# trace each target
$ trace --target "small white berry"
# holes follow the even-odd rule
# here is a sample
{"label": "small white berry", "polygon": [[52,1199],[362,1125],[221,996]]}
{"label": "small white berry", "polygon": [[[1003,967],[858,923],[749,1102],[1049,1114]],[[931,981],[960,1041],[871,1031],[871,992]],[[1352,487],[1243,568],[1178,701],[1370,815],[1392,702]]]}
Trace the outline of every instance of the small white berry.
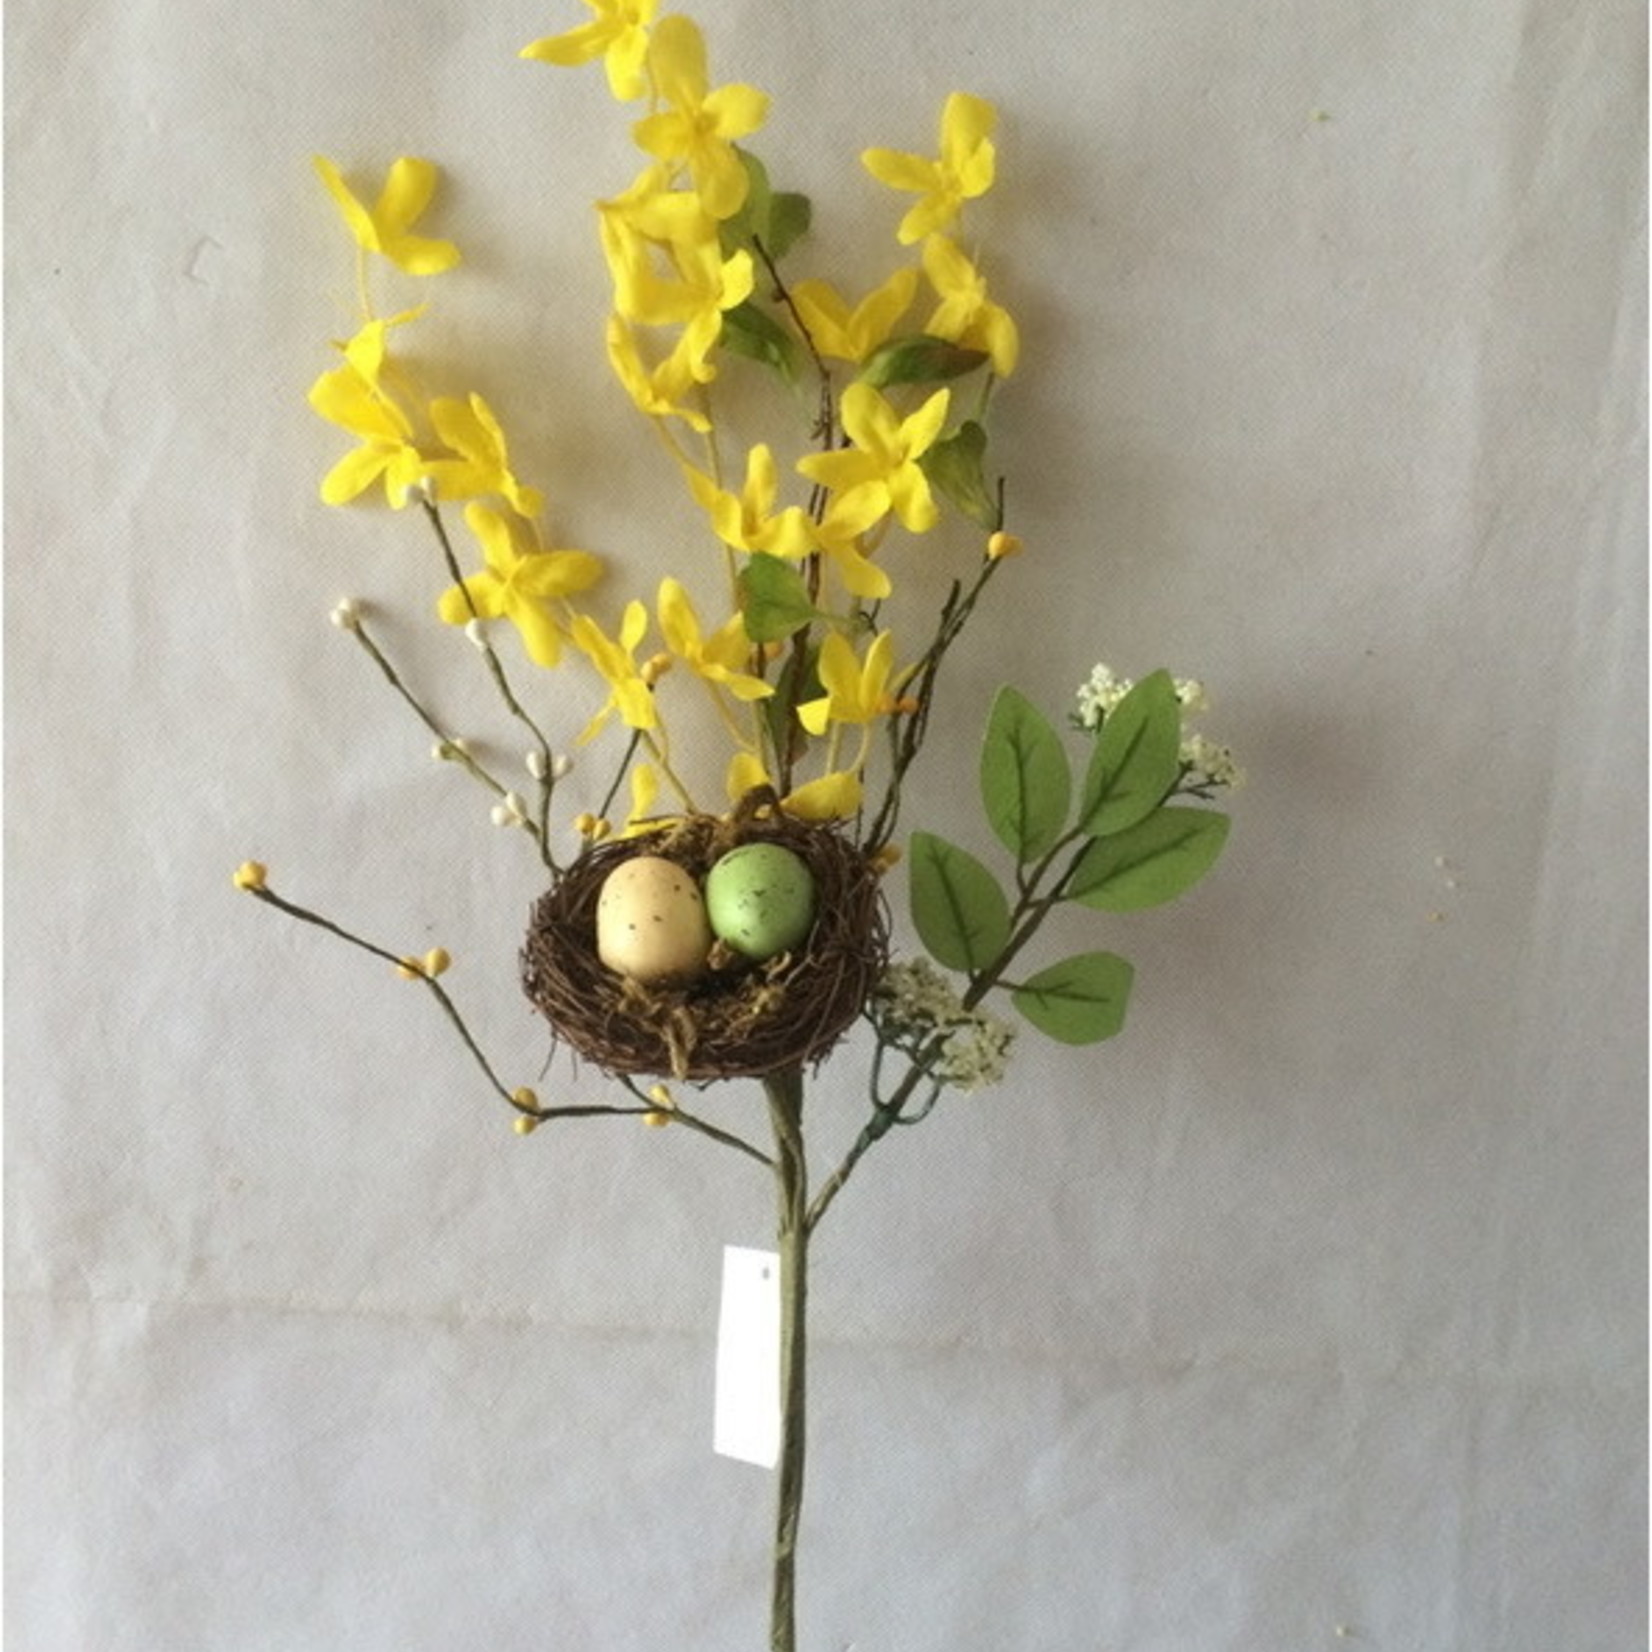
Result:
{"label": "small white berry", "polygon": [[525,766],[528,772],[534,779],[542,781],[546,778],[549,772],[549,765],[543,752],[537,750],[528,752],[525,759]]}
{"label": "small white berry", "polygon": [[331,623],[340,630],[354,631],[359,629],[361,615],[360,606],[354,599],[344,598],[331,610],[330,617]]}

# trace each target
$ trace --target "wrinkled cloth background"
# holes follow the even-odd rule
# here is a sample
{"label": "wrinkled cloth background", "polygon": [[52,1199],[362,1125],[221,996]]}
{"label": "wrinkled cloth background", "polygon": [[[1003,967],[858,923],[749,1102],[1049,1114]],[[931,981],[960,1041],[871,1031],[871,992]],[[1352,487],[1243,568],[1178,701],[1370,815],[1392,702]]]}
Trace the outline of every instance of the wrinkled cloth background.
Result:
{"label": "wrinkled cloth background", "polygon": [[[818,209],[804,268],[862,289],[891,265],[899,203],[859,172],[862,146],[929,149],[943,94],[963,86],[1001,105],[1001,186],[968,220],[1026,345],[996,422],[1015,524],[1030,545],[955,656],[907,817],[992,853],[974,798],[975,741],[994,687],[1010,679],[1058,716],[1094,661],[1202,675],[1251,779],[1219,874],[1173,909],[1061,924],[1048,952],[1114,945],[1139,967],[1132,1021],[1115,1044],[1077,1053],[1026,1035],[1005,1086],[945,1105],[865,1160],[816,1245],[811,1472],[800,1583],[811,1652],[1270,1652],[1280,1647],[1605,1652],[1644,1645],[1643,16],[1625,0],[1322,0],[810,6],[703,0],[714,73],[775,94],[760,153]],[[769,1238],[766,1178],[697,1137],[598,1119],[519,1138],[422,992],[231,891],[230,870],[257,855],[281,890],[393,945],[453,951],[452,987],[501,1067],[530,1083],[546,1046],[513,981],[536,866],[326,617],[353,593],[429,700],[508,764],[515,743],[463,638],[428,622],[443,577],[417,515],[323,508],[315,483],[348,442],[303,403],[352,316],[352,256],[308,159],[326,152],[367,190],[399,152],[445,168],[428,227],[465,248],[465,268],[421,289],[379,279],[380,304],[432,300],[419,345],[433,385],[490,397],[560,539],[611,557],[613,602],[714,551],[602,356],[605,282],[589,204],[633,176],[626,121],[601,84],[514,55],[583,15],[569,4],[21,3],[7,15],[9,1643],[18,1652],[440,1652],[471,1647],[734,1652],[764,1644],[770,1476],[709,1453],[719,1252]],[[822,1174],[861,1125],[861,1046],[835,1060],[809,1102]],[[899,554],[932,600],[975,550],[958,532]],[[565,740],[595,705],[574,671],[533,685]],[[712,1116],[760,1132],[752,1088],[710,1097]],[[556,1065],[546,1093],[601,1100],[600,1078]],[[612,758],[586,760],[567,800],[593,805]]]}

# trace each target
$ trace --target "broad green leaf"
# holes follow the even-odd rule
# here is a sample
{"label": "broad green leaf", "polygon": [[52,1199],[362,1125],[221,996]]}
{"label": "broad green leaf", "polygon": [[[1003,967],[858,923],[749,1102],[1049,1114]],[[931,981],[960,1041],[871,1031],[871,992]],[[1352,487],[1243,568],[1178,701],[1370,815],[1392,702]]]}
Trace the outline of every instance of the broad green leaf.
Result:
{"label": "broad green leaf", "polygon": [[1180,775],[1181,710],[1170,675],[1161,669],[1137,683],[1105,718],[1089,765],[1077,824],[1089,835],[1098,837],[1117,833],[1135,824],[1164,802]]}
{"label": "broad green leaf", "polygon": [[747,636],[758,644],[783,640],[816,620],[825,618],[811,602],[803,578],[791,561],[761,553],[750,556],[737,578],[738,599]]}
{"label": "broad green leaf", "polygon": [[987,819],[998,838],[1024,863],[1043,855],[1055,843],[1065,822],[1071,798],[1071,779],[1067,759],[1058,735],[1043,714],[1013,687],[1001,687],[991,709],[981,755],[980,782]]}
{"label": "broad green leaf", "polygon": [[763,238],[765,248],[776,262],[782,259],[794,244],[809,232],[812,221],[812,203],[807,195],[791,191],[776,191],[770,197],[768,232]]}
{"label": "broad green leaf", "polygon": [[1038,973],[1013,991],[1012,1000],[1017,1010],[1042,1031],[1061,1042],[1078,1045],[1098,1042],[1116,1034],[1122,1026],[1134,972],[1127,960],[1106,951],[1077,955]]}
{"label": "broad green leaf", "polygon": [[931,833],[913,833],[909,882],[912,918],[924,946],[939,963],[956,971],[978,971],[993,961],[1009,941],[1010,919],[1007,899],[990,871],[971,855]]}
{"label": "broad green leaf", "polygon": [[919,460],[920,467],[932,485],[967,517],[992,533],[1002,525],[997,496],[988,489],[983,472],[983,460],[987,442],[985,429],[976,421],[966,421],[950,436],[934,444]]}
{"label": "broad green leaf", "polygon": [[916,334],[890,340],[872,352],[860,368],[859,379],[877,389],[896,385],[940,382],[963,376],[980,366],[988,359],[986,352],[963,347],[932,335]]}
{"label": "broad green leaf", "polygon": [[1064,891],[1066,897],[1095,909],[1118,912],[1143,909],[1171,901],[1201,879],[1214,863],[1227,839],[1230,820],[1219,812],[1166,805],[1120,833],[1092,840],[1081,856]]}
{"label": "broad green leaf", "polygon": [[752,302],[747,301],[724,312],[721,341],[725,347],[739,354],[773,367],[788,384],[796,384],[801,359],[800,346],[777,321]]}

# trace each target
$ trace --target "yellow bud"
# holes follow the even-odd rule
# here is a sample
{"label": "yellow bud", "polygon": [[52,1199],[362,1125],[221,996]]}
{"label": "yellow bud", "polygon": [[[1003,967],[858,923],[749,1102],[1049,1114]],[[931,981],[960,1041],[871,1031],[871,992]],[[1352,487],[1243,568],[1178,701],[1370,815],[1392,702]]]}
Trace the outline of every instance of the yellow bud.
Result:
{"label": "yellow bud", "polygon": [[401,959],[396,967],[397,973],[403,980],[416,980],[422,978],[424,974],[424,967],[420,960],[409,956]]}
{"label": "yellow bud", "polygon": [[1018,536],[999,530],[990,536],[987,545],[987,556],[993,560],[1001,560],[1021,555],[1025,548],[1023,542]]}
{"label": "yellow bud", "polygon": [[676,1106],[670,1088],[663,1083],[657,1083],[648,1090],[647,1094],[649,1099],[655,1102],[660,1107],[668,1110]]}
{"label": "yellow bud", "polygon": [[514,1120],[513,1127],[516,1133],[523,1136],[529,1135],[538,1128],[539,1120],[530,1116],[518,1114]]}
{"label": "yellow bud", "polygon": [[671,670],[674,662],[670,654],[662,652],[653,655],[641,666],[639,674],[643,682],[649,687],[653,687],[661,677]]}
{"label": "yellow bud", "polygon": [[598,818],[593,821],[590,832],[592,842],[599,842],[610,836],[613,830],[611,822],[603,818]]}
{"label": "yellow bud", "polygon": [[643,1121],[646,1126],[654,1128],[661,1128],[667,1126],[672,1122],[670,1112],[661,1110],[651,1110],[643,1115]]}
{"label": "yellow bud", "polygon": [[433,978],[442,974],[450,967],[452,961],[450,955],[445,949],[438,947],[428,951],[423,960],[423,971],[429,977]]}
{"label": "yellow bud", "polygon": [[255,861],[246,861],[233,874],[233,883],[236,888],[245,891],[261,890],[265,887],[267,870],[264,865]]}
{"label": "yellow bud", "polygon": [[532,1088],[524,1086],[514,1090],[511,1095],[511,1101],[519,1107],[536,1110],[539,1105],[537,1094]]}
{"label": "yellow bud", "polygon": [[765,659],[771,662],[779,658],[787,646],[784,642],[776,640],[762,644],[762,652]]}
{"label": "yellow bud", "polygon": [[881,876],[894,867],[902,857],[902,851],[898,844],[890,843],[885,845],[871,857],[870,865],[875,874]]}
{"label": "yellow bud", "polygon": [[596,816],[587,811],[576,816],[573,822],[574,829],[581,837],[591,838],[594,834],[598,821]]}

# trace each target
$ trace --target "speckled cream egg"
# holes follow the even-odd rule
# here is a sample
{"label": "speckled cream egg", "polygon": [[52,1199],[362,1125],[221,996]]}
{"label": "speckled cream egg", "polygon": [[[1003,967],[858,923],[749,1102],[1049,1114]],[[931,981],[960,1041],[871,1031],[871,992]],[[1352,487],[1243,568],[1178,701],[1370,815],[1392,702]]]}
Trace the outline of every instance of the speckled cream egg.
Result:
{"label": "speckled cream egg", "polygon": [[705,886],[706,909],[713,933],[736,951],[753,960],[765,960],[802,945],[813,925],[816,908],[816,885],[810,869],[800,856],[782,845],[761,842],[743,845],[720,858],[708,873]]}
{"label": "speckled cream egg", "polygon": [[623,861],[608,875],[599,894],[596,916],[597,950],[602,964],[644,985],[665,985],[691,980],[704,970],[712,941],[704,900],[693,876],[677,863],[660,857],[638,856]]}

